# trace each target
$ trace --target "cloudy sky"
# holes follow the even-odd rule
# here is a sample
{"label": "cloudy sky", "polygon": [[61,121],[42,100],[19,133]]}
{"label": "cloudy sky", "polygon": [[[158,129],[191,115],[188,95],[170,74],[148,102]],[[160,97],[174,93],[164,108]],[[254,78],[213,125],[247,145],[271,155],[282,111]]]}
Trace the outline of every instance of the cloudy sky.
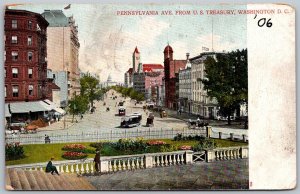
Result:
{"label": "cloudy sky", "polygon": [[[220,10],[229,9],[245,9],[246,5],[241,5],[233,7],[228,5],[209,6],[197,5],[152,5],[154,4],[140,5],[94,4],[72,4],[70,9],[64,10],[67,4],[27,4],[29,5],[16,6],[15,9],[24,9],[35,12],[41,13],[46,9],[62,9],[67,17],[73,15],[78,26],[80,43],[79,66],[82,71],[88,71],[100,75],[101,81],[105,81],[110,73],[114,81],[124,82],[124,72],[128,70],[132,63],[132,54],[136,45],[141,53],[142,63],[156,63],[163,64],[163,51],[168,42],[174,50],[174,59],[185,59],[188,51],[191,58],[202,52],[202,47],[208,47],[211,51],[212,43],[212,31],[213,33],[213,47],[215,51],[228,51],[246,48],[247,34],[247,17],[243,15],[237,15],[233,16],[227,15],[192,15],[184,16],[174,15],[164,16],[160,15],[154,16],[118,16],[117,11],[155,10],[159,12],[163,10],[172,10],[173,14],[177,10],[209,10],[216,9]],[[212,20],[213,22],[213,31],[212,28]]]}

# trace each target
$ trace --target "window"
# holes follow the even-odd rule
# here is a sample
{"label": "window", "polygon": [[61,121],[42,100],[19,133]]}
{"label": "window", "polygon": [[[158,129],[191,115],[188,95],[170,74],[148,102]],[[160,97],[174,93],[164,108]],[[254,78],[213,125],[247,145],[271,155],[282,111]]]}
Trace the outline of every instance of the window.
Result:
{"label": "window", "polygon": [[17,44],[17,36],[12,36],[11,43],[13,44]]}
{"label": "window", "polygon": [[32,45],[32,36],[28,36],[27,42],[29,47],[30,46]]}
{"label": "window", "polygon": [[12,87],[13,97],[18,97],[19,89],[19,87],[18,86],[14,86]]}
{"label": "window", "polygon": [[28,52],[28,61],[32,61],[33,57],[33,53],[32,52]]}
{"label": "window", "polygon": [[4,70],[4,75],[6,79],[6,73],[7,75],[6,71],[6,67]]}
{"label": "window", "polygon": [[32,29],[32,21],[28,21],[28,29]]}
{"label": "window", "polygon": [[29,85],[28,88],[28,92],[31,97],[33,94],[33,85]]}
{"label": "window", "polygon": [[5,86],[5,97],[7,97],[7,86]]}
{"label": "window", "polygon": [[18,68],[12,68],[13,79],[14,78],[18,78]]}
{"label": "window", "polygon": [[12,51],[11,55],[12,53],[12,59],[13,61],[17,61],[18,59],[18,52],[16,51]]}
{"label": "window", "polygon": [[31,78],[33,77],[33,70],[34,69],[30,68],[28,70],[28,77]]}
{"label": "window", "polygon": [[12,20],[12,28],[16,29],[17,27],[17,20]]}

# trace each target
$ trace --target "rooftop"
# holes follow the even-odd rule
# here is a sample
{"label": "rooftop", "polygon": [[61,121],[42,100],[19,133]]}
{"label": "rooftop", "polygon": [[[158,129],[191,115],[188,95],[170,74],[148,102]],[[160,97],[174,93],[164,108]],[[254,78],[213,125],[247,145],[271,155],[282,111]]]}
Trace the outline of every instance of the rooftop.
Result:
{"label": "rooftop", "polygon": [[43,10],[45,11],[41,14],[49,23],[49,27],[65,27],[69,25],[69,22],[68,17],[65,16],[62,10]]}

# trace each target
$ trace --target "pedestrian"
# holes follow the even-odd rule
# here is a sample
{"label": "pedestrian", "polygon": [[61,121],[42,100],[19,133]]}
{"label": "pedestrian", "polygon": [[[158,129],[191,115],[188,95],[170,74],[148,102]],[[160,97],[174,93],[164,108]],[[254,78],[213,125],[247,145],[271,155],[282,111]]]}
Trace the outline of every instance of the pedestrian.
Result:
{"label": "pedestrian", "polygon": [[80,117],[82,121],[83,118],[83,114],[81,112],[81,116]]}
{"label": "pedestrian", "polygon": [[94,158],[95,166],[95,170],[96,172],[100,172],[101,168],[100,170],[100,151],[98,150],[96,150],[96,153]]}
{"label": "pedestrian", "polygon": [[60,175],[58,172],[56,167],[52,164],[52,160],[54,160],[54,156],[53,158],[52,156],[46,167],[46,173],[47,173],[51,172],[52,176],[54,172],[58,175]]}

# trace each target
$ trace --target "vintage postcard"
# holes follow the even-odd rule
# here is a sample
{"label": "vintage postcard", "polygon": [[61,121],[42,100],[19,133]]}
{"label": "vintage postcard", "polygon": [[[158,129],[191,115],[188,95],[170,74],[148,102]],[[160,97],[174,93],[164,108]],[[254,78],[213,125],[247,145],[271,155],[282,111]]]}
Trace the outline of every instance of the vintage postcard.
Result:
{"label": "vintage postcard", "polygon": [[296,185],[296,112],[295,49],[295,10],[291,5],[279,4],[141,4],[43,4],[7,4],[4,9],[4,92],[5,101],[3,105],[5,140],[5,190],[151,190],[221,190],[294,189]]}

